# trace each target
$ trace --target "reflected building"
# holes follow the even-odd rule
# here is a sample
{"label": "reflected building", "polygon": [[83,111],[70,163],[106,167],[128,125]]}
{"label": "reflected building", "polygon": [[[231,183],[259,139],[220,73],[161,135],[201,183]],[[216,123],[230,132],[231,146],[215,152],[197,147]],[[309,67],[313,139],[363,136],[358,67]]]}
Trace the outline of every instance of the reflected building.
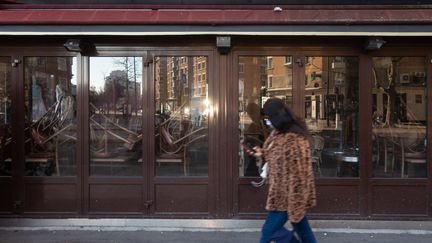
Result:
{"label": "reflected building", "polygon": [[292,106],[292,86],[293,82],[292,63],[292,56],[268,56],[267,59],[267,86],[266,84],[267,92],[267,97],[273,97],[278,98],[284,100],[287,105]]}
{"label": "reflected building", "polygon": [[206,108],[205,102],[208,96],[208,82],[207,59],[208,58],[200,56],[196,57],[183,56],[179,57],[157,57],[158,64],[155,69],[155,74],[157,82],[155,84],[155,91],[157,106],[163,108],[160,110],[171,111],[181,107],[192,112],[189,107],[199,107],[199,111],[204,111]]}

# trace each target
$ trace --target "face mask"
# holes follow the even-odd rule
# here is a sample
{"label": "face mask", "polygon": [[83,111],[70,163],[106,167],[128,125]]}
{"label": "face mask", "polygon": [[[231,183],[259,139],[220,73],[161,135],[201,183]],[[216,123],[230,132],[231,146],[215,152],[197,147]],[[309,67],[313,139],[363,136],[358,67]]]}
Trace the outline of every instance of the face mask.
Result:
{"label": "face mask", "polygon": [[266,125],[271,128],[273,129],[274,127],[269,119],[264,119]]}

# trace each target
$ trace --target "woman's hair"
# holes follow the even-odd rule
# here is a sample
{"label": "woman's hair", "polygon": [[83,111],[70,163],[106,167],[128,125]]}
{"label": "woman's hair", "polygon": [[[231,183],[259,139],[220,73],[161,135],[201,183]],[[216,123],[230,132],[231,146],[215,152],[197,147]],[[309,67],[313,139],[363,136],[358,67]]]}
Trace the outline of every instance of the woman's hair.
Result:
{"label": "woman's hair", "polygon": [[281,99],[276,98],[272,98],[268,100],[264,103],[263,112],[266,117],[267,116],[276,130],[283,133],[291,132],[304,135],[304,136],[308,137],[309,134],[305,123],[296,116],[294,114],[284,103]]}

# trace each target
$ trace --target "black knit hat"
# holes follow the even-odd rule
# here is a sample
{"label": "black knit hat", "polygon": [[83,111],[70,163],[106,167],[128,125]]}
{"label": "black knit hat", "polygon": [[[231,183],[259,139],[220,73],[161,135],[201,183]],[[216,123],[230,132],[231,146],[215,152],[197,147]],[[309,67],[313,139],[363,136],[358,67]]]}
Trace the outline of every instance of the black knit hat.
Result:
{"label": "black knit hat", "polygon": [[268,117],[276,130],[280,132],[292,132],[302,134],[308,136],[307,128],[303,121],[297,118],[297,117],[285,104],[281,99],[276,98],[272,98],[268,100],[264,103],[263,111],[264,115]]}
{"label": "black knit hat", "polygon": [[284,114],[286,111],[284,102],[280,99],[276,98],[272,98],[268,100],[264,103],[263,110],[264,115],[269,117],[270,118]]}

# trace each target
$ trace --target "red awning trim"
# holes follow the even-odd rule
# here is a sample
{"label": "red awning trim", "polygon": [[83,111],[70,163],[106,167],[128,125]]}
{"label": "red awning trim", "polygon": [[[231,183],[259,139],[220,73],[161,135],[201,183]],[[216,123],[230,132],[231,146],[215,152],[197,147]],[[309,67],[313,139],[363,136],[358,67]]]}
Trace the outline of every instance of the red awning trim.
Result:
{"label": "red awning trim", "polygon": [[[256,5],[252,4],[242,5],[217,5],[195,4],[191,5],[187,4],[180,5],[172,4],[159,5],[151,4],[126,4],[128,5],[120,4],[29,4],[11,0],[0,0],[0,4],[4,1],[5,3],[0,5],[0,9],[17,10],[29,10],[48,9],[52,10],[65,9],[73,9],[77,10],[84,9],[90,9],[94,10],[99,9],[151,9],[155,10],[162,9],[174,9],[178,10],[182,9],[186,9],[190,10],[195,9],[205,9],[228,10],[266,10],[271,9],[276,5]],[[381,5],[376,4],[372,5],[277,5],[286,10],[305,9],[321,10],[322,9],[354,9],[358,10],[365,9],[400,9],[404,10],[409,9],[430,9],[432,5],[420,5],[416,4],[408,5]],[[8,1],[12,1],[9,4]]]}
{"label": "red awning trim", "polygon": [[163,9],[159,10],[141,9],[136,10],[96,9],[66,10],[0,10],[0,24],[15,25],[80,25],[84,24],[95,25],[199,25],[263,25],[267,24],[271,25],[302,24],[398,24],[432,24],[432,9],[412,9],[402,10],[398,9],[388,10],[360,10],[348,9],[338,10],[320,9],[284,10],[281,12],[275,12],[272,10],[224,10],[206,9],[187,10]]}

